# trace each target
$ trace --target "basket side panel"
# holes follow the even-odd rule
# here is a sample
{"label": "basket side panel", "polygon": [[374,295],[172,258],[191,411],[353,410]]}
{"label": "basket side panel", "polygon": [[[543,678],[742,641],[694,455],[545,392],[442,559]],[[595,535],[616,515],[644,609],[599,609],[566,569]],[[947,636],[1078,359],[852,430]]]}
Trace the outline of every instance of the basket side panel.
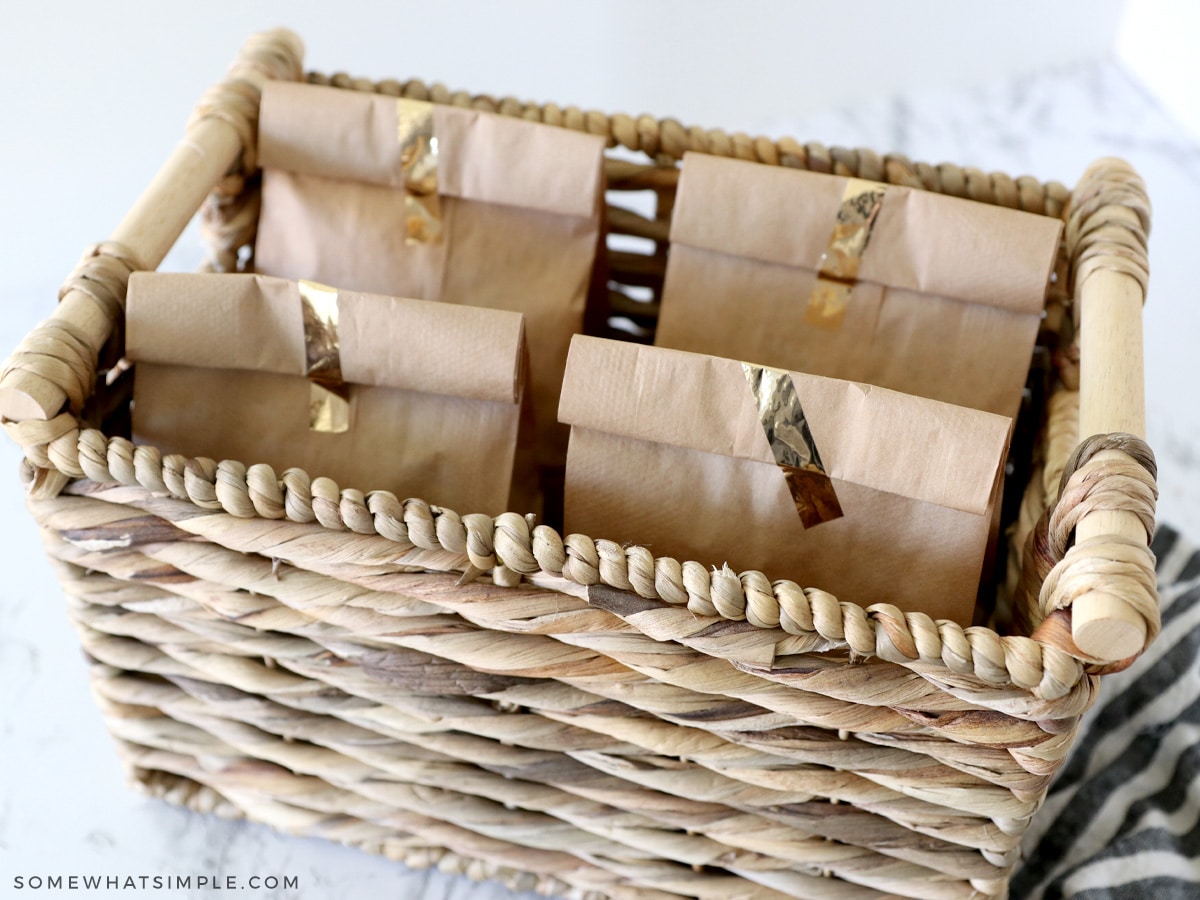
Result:
{"label": "basket side panel", "polygon": [[[407,858],[439,847],[610,896],[712,896],[757,883],[756,895],[964,897],[977,889],[996,894],[1015,858],[1017,842],[1045,787],[1045,777],[1022,768],[1003,740],[979,746],[938,734],[981,714],[994,735],[997,714],[922,687],[926,681],[897,666],[907,681],[892,680],[882,668],[854,667],[860,693],[874,675],[882,685],[876,707],[780,684],[678,644],[663,647],[620,617],[568,595],[544,590],[446,590],[453,577],[406,572],[404,565],[342,566],[336,576],[223,547],[186,530],[202,517],[184,503],[178,522],[113,502],[69,495],[33,504],[93,669],[96,692],[128,766],[150,791],[169,783],[177,800],[206,803],[303,833],[324,835]],[[906,684],[910,699],[927,696],[933,709],[899,705]],[[1061,738],[1039,731],[1041,740],[1023,751],[1049,750]],[[688,685],[687,669],[696,669],[704,689]],[[821,666],[795,675],[821,680]]]}

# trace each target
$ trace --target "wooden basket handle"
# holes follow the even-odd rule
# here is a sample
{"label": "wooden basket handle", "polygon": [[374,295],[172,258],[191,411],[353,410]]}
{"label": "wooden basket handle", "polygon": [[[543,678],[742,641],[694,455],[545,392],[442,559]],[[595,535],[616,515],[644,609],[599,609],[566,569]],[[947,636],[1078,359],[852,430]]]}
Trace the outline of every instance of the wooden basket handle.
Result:
{"label": "wooden basket handle", "polygon": [[[1142,180],[1125,161],[1103,159],[1090,166],[1073,194],[1068,212],[1066,241],[1069,248],[1080,352],[1080,409],[1079,432],[1082,438],[1116,433],[1140,439],[1145,437],[1142,312],[1148,279],[1147,242],[1150,206]],[[1103,503],[1090,510],[1075,524],[1075,546],[1096,548],[1093,555],[1112,561],[1127,548],[1138,551],[1138,575],[1130,579],[1110,573],[1079,595],[1046,605],[1070,606],[1072,639],[1079,649],[1092,659],[1113,662],[1137,655],[1159,627],[1157,600],[1153,595],[1153,558],[1146,549],[1153,527],[1147,528],[1144,498],[1137,503]],[[1130,467],[1134,457],[1121,449],[1103,449],[1092,457],[1097,465],[1107,463],[1128,472],[1145,471],[1145,463]],[[1151,597],[1144,589],[1148,579]],[[1143,570],[1149,564],[1149,580]]]}
{"label": "wooden basket handle", "polygon": [[[256,139],[259,94],[267,79],[301,79],[303,45],[294,33],[281,29],[252,36],[230,68],[226,80],[209,91],[200,102],[182,140],[108,241],[90,249],[60,293],[60,302],[51,317],[36,328],[11,355],[0,377],[0,415],[7,423],[50,422],[67,409],[76,416],[90,394],[100,350],[109,337],[122,311],[129,272],[156,268],[217,183],[245,154],[253,155]],[[7,429],[24,448],[27,436],[43,437],[44,429]],[[253,159],[242,159],[244,165],[253,165]]]}

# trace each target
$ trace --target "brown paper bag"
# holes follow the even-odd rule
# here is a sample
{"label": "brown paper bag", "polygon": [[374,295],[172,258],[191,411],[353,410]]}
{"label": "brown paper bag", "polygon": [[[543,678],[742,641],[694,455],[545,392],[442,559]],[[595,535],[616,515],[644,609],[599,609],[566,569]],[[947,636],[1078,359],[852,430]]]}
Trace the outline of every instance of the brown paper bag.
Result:
{"label": "brown paper bag", "polygon": [[671,245],[656,342],[659,346],[756,361],[772,366],[867,383],[1010,416],[1018,411],[1062,225],[1052,218],[907,188],[695,154],[686,154],[671,229]]}
{"label": "brown paper bag", "polygon": [[884,602],[970,625],[1011,423],[1008,418],[857,383],[770,369],[721,358],[580,336],[572,343],[560,411],[561,421],[572,425],[567,467],[565,516],[568,531],[647,547],[653,554],[741,570],[757,569],[774,579],[787,578],[862,605]]}
{"label": "brown paper bag", "polygon": [[399,498],[416,497],[462,512],[500,513],[529,498],[528,476],[514,480],[524,388],[524,331],[520,314],[372,295],[259,275],[192,275],[136,273],[130,279],[127,306],[126,356],[136,362],[133,417],[134,440],[170,453],[272,465],[278,475],[291,466],[335,480],[341,488],[393,491]]}
{"label": "brown paper bag", "polygon": [[561,465],[567,431],[556,423],[557,404],[570,336],[581,330],[590,279],[599,239],[604,138],[478,111],[321,86],[272,82],[263,89],[258,150],[263,171],[262,204],[254,260],[258,272],[293,278],[307,278],[352,289],[524,312],[532,360],[531,379],[543,462]]}

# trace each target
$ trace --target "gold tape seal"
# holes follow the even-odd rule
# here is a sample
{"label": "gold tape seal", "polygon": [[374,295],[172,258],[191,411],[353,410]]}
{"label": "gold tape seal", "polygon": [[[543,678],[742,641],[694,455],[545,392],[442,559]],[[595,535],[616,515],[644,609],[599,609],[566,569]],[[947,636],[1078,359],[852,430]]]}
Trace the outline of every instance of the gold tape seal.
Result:
{"label": "gold tape seal", "polygon": [[776,462],[782,471],[803,526],[808,528],[842,517],[843,513],[831,479],[826,472],[813,438],[790,373],[742,362],[743,371],[754,398],[761,422]]}
{"label": "gold tape seal", "polygon": [[434,243],[441,238],[441,212],[437,186],[438,140],[433,129],[433,104],[399,97],[397,101],[397,134],[401,152],[401,167],[404,178],[406,235],[406,244]]}
{"label": "gold tape seal", "polygon": [[862,257],[868,243],[887,188],[885,184],[857,179],[848,179],[828,248],[822,255],[815,284],[809,297],[805,316],[807,324],[830,329],[839,328],[843,321],[850,294],[857,281]]}
{"label": "gold tape seal", "polygon": [[309,428],[313,431],[327,433],[344,433],[350,429],[349,387],[342,380],[338,324],[339,307],[337,290],[314,282],[302,280],[298,282],[302,311],[306,361],[306,375],[310,381]]}

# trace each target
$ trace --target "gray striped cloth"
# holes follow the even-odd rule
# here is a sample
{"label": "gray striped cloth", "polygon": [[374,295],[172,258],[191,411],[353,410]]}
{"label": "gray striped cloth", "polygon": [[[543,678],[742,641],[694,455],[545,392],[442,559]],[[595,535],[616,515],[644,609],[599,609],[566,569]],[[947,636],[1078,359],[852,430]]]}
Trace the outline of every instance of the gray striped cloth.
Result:
{"label": "gray striped cloth", "polygon": [[1200,893],[1200,552],[1169,528],[1160,528],[1154,541],[1163,614],[1163,631],[1151,648],[1127,671],[1104,678],[1100,699],[1084,719],[1078,739],[1023,844],[1024,862],[1013,879],[1009,893],[1014,900],[1197,900]]}

